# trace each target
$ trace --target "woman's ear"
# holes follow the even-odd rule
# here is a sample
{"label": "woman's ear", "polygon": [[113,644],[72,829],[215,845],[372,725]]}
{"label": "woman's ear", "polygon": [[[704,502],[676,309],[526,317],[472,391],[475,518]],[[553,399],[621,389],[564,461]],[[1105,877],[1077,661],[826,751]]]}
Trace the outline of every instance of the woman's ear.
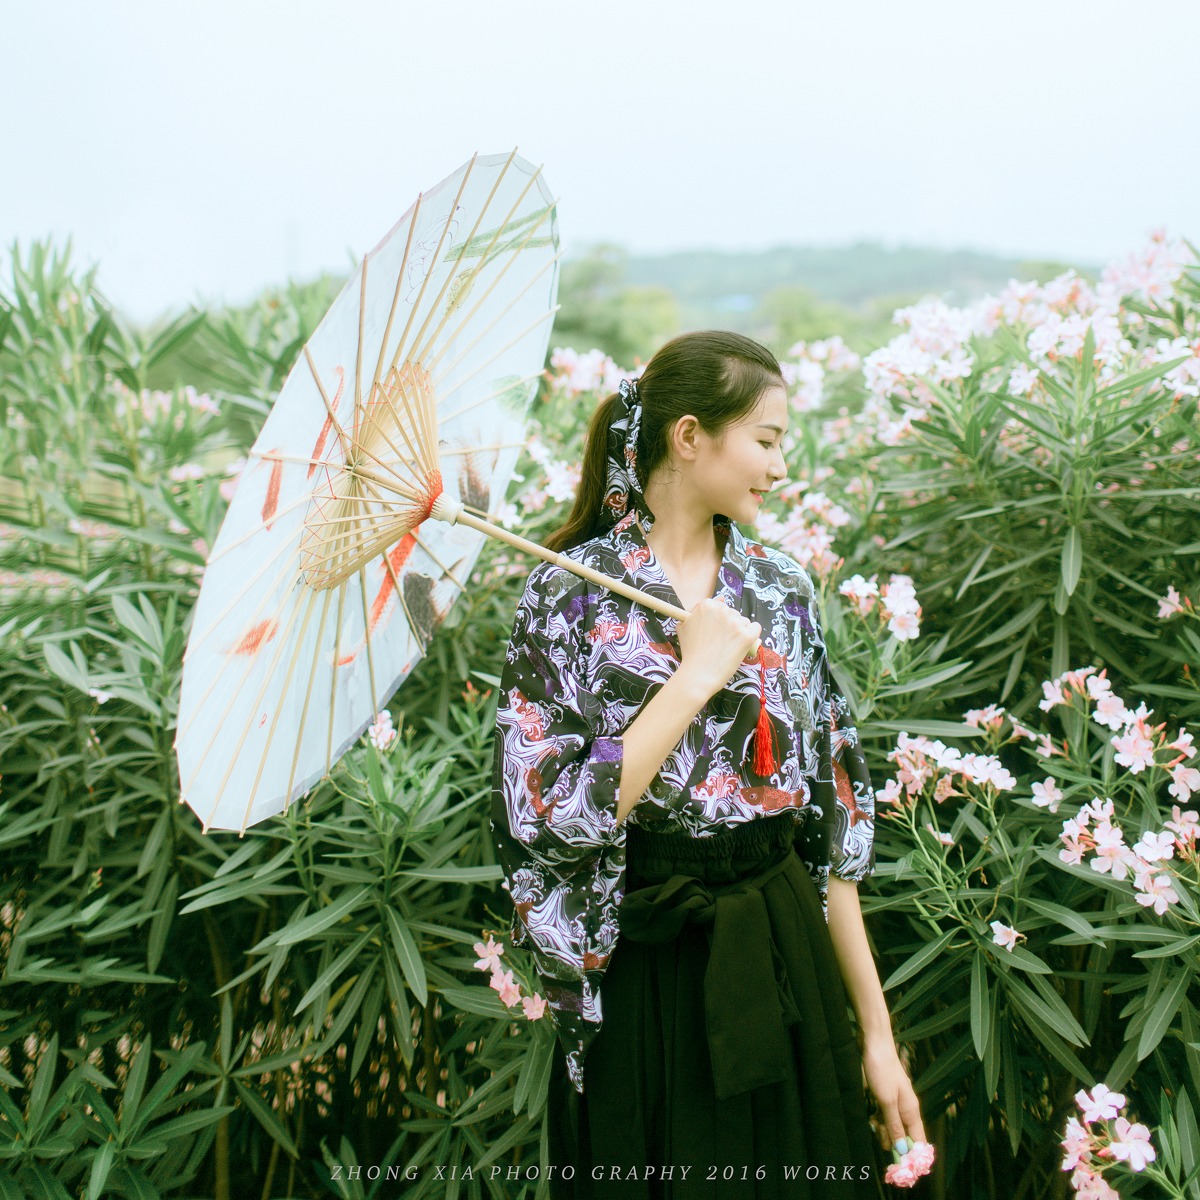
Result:
{"label": "woman's ear", "polygon": [[670,444],[673,451],[678,458],[684,461],[694,461],[697,456],[699,447],[699,439],[703,434],[697,418],[690,414],[685,414],[676,421],[671,431]]}

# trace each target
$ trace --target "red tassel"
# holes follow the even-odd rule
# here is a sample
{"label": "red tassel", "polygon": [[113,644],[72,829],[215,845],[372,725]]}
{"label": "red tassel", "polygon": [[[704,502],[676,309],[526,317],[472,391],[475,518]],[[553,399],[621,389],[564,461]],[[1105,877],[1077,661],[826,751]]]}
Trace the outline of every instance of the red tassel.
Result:
{"label": "red tassel", "polygon": [[768,715],[765,698],[765,666],[763,649],[760,645],[758,656],[760,671],[760,708],[754,738],[754,754],[753,769],[758,776],[769,776],[778,770],[776,735]]}

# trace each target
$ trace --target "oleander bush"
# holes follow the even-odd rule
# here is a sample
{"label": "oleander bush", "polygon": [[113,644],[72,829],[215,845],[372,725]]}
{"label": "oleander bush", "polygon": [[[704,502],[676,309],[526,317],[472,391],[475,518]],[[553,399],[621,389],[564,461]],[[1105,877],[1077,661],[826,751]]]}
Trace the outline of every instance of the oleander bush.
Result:
{"label": "oleander bush", "polygon": [[[0,816],[0,1167],[5,1195],[317,1196],[420,1195],[545,1195],[543,1106],[553,1035],[527,956],[502,943],[509,913],[487,830],[495,688],[519,586],[532,564],[489,543],[470,589],[383,718],[303,804],[245,834],[202,833],[180,798],[171,748],[181,660],[199,579],[245,454],[289,367],[336,289],[328,280],[266,296],[243,311],[187,314],[151,333],[128,329],[64,252],[37,245],[14,257],[0,301]],[[1194,247],[1161,236],[1090,283],[1069,272],[1045,284],[1021,283],[964,310],[930,299],[896,313],[898,336],[862,360],[838,338],[780,349],[792,392],[791,478],[764,507],[757,534],[805,564],[820,591],[831,653],[877,779],[878,872],[860,891],[896,1025],[939,1156],[930,1190],[942,1196],[1165,1195],[1200,1199],[1200,1003],[1194,728],[1200,706],[1200,570],[1200,272]],[[516,480],[496,517],[535,540],[560,524],[576,486],[582,434],[594,403],[625,373],[602,353],[553,353]]]}

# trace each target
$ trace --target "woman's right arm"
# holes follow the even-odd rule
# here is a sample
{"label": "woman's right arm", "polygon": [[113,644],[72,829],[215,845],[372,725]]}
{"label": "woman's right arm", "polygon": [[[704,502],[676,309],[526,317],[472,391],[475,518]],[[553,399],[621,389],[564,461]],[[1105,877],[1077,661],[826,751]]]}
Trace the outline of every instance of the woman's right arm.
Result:
{"label": "woman's right arm", "polygon": [[[711,697],[726,684],[758,636],[761,628],[714,598],[700,602],[678,626],[681,665],[622,732],[603,736],[598,733],[602,705],[581,683],[579,654],[562,613],[575,599],[571,591],[551,597],[547,579],[563,568],[532,571],[518,608],[501,682],[493,776],[493,824],[524,846],[521,853],[556,866],[578,861],[615,839],[621,821],[639,801],[688,726]],[[581,594],[584,585],[568,585]]]}
{"label": "woman's right arm", "polygon": [[691,609],[689,617],[678,626],[682,663],[621,735],[624,748],[616,812],[616,823],[620,823],[640,801],[670,753],[677,747],[685,731],[713,695],[725,686],[761,633],[761,627],[714,598],[700,602]]}

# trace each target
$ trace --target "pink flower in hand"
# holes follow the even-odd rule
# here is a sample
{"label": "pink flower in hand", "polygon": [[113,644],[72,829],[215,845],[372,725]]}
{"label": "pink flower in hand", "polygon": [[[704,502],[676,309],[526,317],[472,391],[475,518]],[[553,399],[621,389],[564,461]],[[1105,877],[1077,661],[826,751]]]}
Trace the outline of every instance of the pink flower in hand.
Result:
{"label": "pink flower in hand", "polygon": [[897,1187],[912,1188],[919,1178],[929,1173],[935,1158],[934,1146],[930,1143],[917,1141],[904,1154],[898,1154],[894,1145],[892,1154],[896,1159],[885,1171],[885,1182]]}

